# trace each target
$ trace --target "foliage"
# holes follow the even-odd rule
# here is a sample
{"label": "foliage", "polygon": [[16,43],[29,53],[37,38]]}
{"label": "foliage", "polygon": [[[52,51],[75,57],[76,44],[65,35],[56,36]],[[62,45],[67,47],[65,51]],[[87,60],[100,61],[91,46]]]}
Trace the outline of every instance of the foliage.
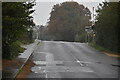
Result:
{"label": "foliage", "polygon": [[47,30],[49,35],[52,35],[56,37],[56,40],[74,41],[75,40],[75,36],[78,35],[80,36],[84,31],[84,27],[90,25],[90,21],[89,21],[91,17],[91,15],[90,17],[91,13],[90,11],[87,7],[83,7],[85,6],[79,4],[76,2],[62,2],[64,3],[54,5],[50,14],[51,14],[48,24],[48,30]]}
{"label": "foliage", "polygon": [[28,2],[3,2],[2,5],[2,33],[3,31],[2,36],[3,36],[2,39],[2,46],[3,44],[2,48],[3,52],[2,51],[3,58],[14,58],[18,53],[20,48],[19,44],[20,45],[19,43],[18,45],[16,41],[22,36],[23,36],[24,32],[26,32],[28,27],[35,25],[33,24],[33,20],[32,16],[29,15],[31,14],[35,11],[31,9],[35,4],[34,1],[28,1],[30,2],[26,1]]}
{"label": "foliage", "polygon": [[106,50],[102,47],[94,43],[90,43],[88,44],[97,50],[102,51],[108,51]]}
{"label": "foliage", "polygon": [[104,48],[101,46],[95,43],[89,43],[89,45],[99,51],[105,52],[109,53],[118,54],[117,52],[108,50],[109,49]]}
{"label": "foliage", "polygon": [[104,3],[99,5],[101,6],[99,6],[97,12],[98,14],[97,18],[96,27],[95,29],[97,33],[96,39],[96,43],[102,47],[109,50],[113,51],[118,52],[120,52],[120,51],[118,51],[118,31],[120,26],[119,25],[120,23],[118,22],[119,16],[119,12],[118,14],[119,10],[120,2],[108,2],[110,3],[106,2],[102,2]]}
{"label": "foliage", "polygon": [[10,51],[11,53],[9,59],[12,58],[16,58],[17,55],[18,57],[18,53],[22,53],[25,49],[23,47],[22,49],[20,45],[22,44],[18,41],[15,42],[13,42],[10,46]]}

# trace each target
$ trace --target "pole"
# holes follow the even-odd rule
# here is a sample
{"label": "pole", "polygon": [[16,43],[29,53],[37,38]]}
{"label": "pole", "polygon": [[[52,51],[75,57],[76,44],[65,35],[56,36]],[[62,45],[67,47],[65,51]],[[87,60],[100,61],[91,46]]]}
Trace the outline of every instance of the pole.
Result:
{"label": "pole", "polygon": [[94,6],[93,8],[93,25],[94,23]]}
{"label": "pole", "polygon": [[86,31],[86,44],[88,40],[88,35]]}

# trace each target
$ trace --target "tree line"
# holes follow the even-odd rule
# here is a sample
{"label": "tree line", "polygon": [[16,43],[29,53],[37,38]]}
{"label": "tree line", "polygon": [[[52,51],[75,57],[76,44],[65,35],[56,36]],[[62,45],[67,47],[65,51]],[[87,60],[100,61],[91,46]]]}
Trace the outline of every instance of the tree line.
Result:
{"label": "tree line", "polygon": [[20,2],[3,2],[2,5],[2,57],[6,59],[11,59],[16,57],[17,56],[19,52],[23,51],[23,50],[20,46],[20,38],[22,38],[23,37],[26,32],[27,34],[27,30],[29,27],[34,25],[33,21],[33,17],[29,15],[31,14],[35,11],[32,9],[35,4],[34,0],[30,0],[32,1]]}
{"label": "tree line", "polygon": [[[37,36],[41,39],[46,38],[46,39],[49,38],[48,40],[55,40],[72,41],[85,42],[86,34],[85,30],[85,26],[91,26],[91,24],[92,24],[90,20],[91,18],[91,13],[89,9],[83,5],[73,1],[69,2],[65,2],[58,4],[54,5],[51,11],[50,16],[47,27],[42,26],[44,27],[44,34],[43,32],[38,33],[41,35]],[[33,17],[29,14],[32,14],[34,11],[34,9],[32,9],[35,4],[35,1],[33,0],[34,1],[20,2],[3,2],[2,5],[2,54],[3,58],[10,59],[15,58],[18,54],[20,52],[24,50],[19,46],[21,45],[19,41],[21,41],[21,38],[25,37],[25,35],[29,35],[29,39],[32,40],[32,38],[33,32],[31,28],[35,25],[33,21]],[[108,50],[119,53],[120,52],[119,45],[119,41],[118,41],[120,25],[119,21],[120,15],[120,2],[103,2],[101,5],[100,3],[97,12],[96,23],[95,21],[94,31],[96,35],[95,38],[95,43],[99,45]],[[40,31],[43,30],[43,29],[38,30]]]}
{"label": "tree line", "polygon": [[110,51],[112,51],[116,53],[120,53],[120,49],[118,49],[119,47],[119,41],[118,41],[120,26],[120,19],[119,21],[120,17],[120,2],[103,2],[101,5],[100,3],[97,11],[98,15],[97,14],[96,20],[97,20],[95,25],[96,37],[96,44],[97,44]]}
{"label": "tree line", "polygon": [[[78,36],[78,39],[80,39],[80,41],[84,42],[85,40],[84,36],[82,35],[85,35],[85,31],[84,27],[90,25],[91,13],[89,9],[83,5],[81,4],[77,4],[79,3],[73,1],[71,2],[65,2],[58,4],[54,5],[52,9],[50,15],[52,16],[50,16],[47,28],[47,34],[52,36],[53,40],[57,40],[70,41],[75,41]],[[80,37],[82,38],[79,38]]]}
{"label": "tree line", "polygon": [[[91,20],[90,22],[91,17],[91,13],[89,9],[83,5],[82,4],[78,4],[77,2],[72,1],[70,2],[65,2],[58,4],[54,5],[51,11],[49,20],[48,25],[46,31],[46,36],[49,35],[49,38],[53,40],[71,41],[85,42],[86,37],[85,26],[91,26],[92,24]],[[97,14],[95,22],[94,29],[95,38],[94,42],[100,46],[108,50],[108,51],[112,51],[116,53],[118,53],[120,52],[119,45],[119,41],[118,41],[120,25],[119,21],[120,17],[120,2],[102,2],[104,3],[100,3],[97,10],[96,9]],[[93,33],[90,37],[91,40],[90,40],[92,43],[92,39]]]}

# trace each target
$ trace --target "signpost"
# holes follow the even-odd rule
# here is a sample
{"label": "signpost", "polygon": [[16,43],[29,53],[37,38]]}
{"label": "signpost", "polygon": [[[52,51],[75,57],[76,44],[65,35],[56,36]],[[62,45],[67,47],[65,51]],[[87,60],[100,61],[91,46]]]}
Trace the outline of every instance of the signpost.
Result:
{"label": "signpost", "polygon": [[92,39],[93,43],[94,41],[95,34],[93,30],[94,28],[94,26],[85,26],[85,32],[87,32],[86,38],[86,42],[88,42],[89,44],[90,39],[90,35],[92,35]]}

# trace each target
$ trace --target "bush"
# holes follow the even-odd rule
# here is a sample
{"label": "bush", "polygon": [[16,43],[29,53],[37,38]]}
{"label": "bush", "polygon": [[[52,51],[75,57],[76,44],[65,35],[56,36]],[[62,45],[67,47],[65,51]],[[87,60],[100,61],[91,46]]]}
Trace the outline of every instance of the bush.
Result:
{"label": "bush", "polygon": [[9,50],[4,50],[6,53],[6,55],[3,54],[3,58],[7,59],[11,59],[15,58],[20,54],[18,53],[22,53],[25,49],[20,46],[22,43],[20,41],[16,41],[12,43],[10,44],[12,45],[7,45],[8,49]]}
{"label": "bush", "polygon": [[118,35],[119,37],[119,30],[120,26],[118,25],[120,25],[119,20],[119,10],[120,2],[102,2],[104,3],[100,5],[97,11],[98,14],[96,20],[97,18],[97,21],[95,25],[95,31],[97,32],[96,37],[96,44],[97,44],[106,49],[116,53],[120,53],[120,50],[118,50],[119,46],[118,43],[119,45]]}
{"label": "bush", "polygon": [[17,42],[13,42],[10,47],[11,57],[12,58],[16,58],[14,57],[18,56],[18,53],[22,53],[24,50],[25,49],[20,46],[21,44],[21,42],[19,41],[15,41]]}

